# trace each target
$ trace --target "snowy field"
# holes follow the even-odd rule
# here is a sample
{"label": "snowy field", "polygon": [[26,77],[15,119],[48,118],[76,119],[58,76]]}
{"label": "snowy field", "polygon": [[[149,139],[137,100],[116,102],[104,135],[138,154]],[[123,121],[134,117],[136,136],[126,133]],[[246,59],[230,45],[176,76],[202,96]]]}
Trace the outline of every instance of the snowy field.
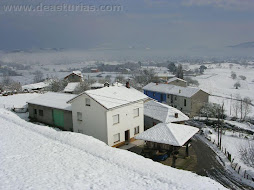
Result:
{"label": "snowy field", "polygon": [[42,94],[34,93],[27,93],[25,94],[17,94],[6,96],[0,96],[0,108],[5,108],[9,109],[14,107],[17,108],[21,108],[25,106],[27,101],[32,99]]}
{"label": "snowy field", "polygon": [[45,126],[41,126],[26,122],[14,114],[4,109],[0,109],[0,126],[1,130],[0,137],[0,189],[196,189],[224,189],[223,186],[209,178],[199,176],[190,172],[175,169],[161,164],[127,151],[109,147],[102,142],[88,136],[70,132],[60,132]]}
{"label": "snowy field", "polygon": [[[199,81],[199,87],[200,88],[213,95],[219,95],[217,96],[228,97],[226,98],[217,97],[211,96],[209,97],[209,101],[215,103],[220,103],[220,104],[224,103],[226,110],[227,115],[235,116],[233,109],[234,99],[232,102],[229,97],[236,98],[239,94],[242,99],[248,96],[254,103],[254,95],[253,97],[254,91],[254,65],[248,66],[247,67],[235,64],[230,69],[230,63],[223,63],[219,66],[214,64],[207,64],[208,69],[205,70],[204,74],[193,78]],[[240,89],[235,89],[233,86],[238,81],[241,85]],[[231,77],[231,73],[232,71],[236,73],[237,79],[233,80]],[[254,117],[254,109],[252,106],[252,110],[249,116]],[[246,80],[242,80],[238,77],[242,75],[246,77]],[[194,65],[189,68],[197,68],[201,65]],[[229,113],[231,108],[231,114]]]}

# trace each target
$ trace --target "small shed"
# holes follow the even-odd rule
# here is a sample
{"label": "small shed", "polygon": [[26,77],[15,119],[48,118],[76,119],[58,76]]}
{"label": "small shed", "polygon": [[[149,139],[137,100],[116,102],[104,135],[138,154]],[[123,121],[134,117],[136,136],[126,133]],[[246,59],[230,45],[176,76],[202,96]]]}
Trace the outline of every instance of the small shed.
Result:
{"label": "small shed", "polygon": [[78,88],[80,86],[80,82],[71,82],[69,83],[68,83],[64,90],[65,93],[73,93],[77,87]]}
{"label": "small shed", "polygon": [[75,97],[76,95],[61,93],[57,93],[50,92],[43,94],[27,102],[28,104],[29,118],[43,123],[57,127],[63,130],[73,131],[72,112],[72,110],[71,105],[66,103],[69,100]]}
{"label": "small shed", "polygon": [[64,79],[69,81],[70,82],[82,82],[83,80],[83,76],[81,72],[82,71],[72,71],[72,73],[71,73],[64,78]]}
{"label": "small shed", "polygon": [[[160,149],[171,150],[173,145],[173,147],[179,147],[184,146],[186,142],[188,144],[188,142],[199,130],[198,128],[186,125],[177,124],[171,123],[166,124],[164,123],[160,123],[136,136],[135,138],[138,139],[147,141],[148,146],[151,148],[156,148]],[[188,145],[186,147],[186,152],[188,152]]]}

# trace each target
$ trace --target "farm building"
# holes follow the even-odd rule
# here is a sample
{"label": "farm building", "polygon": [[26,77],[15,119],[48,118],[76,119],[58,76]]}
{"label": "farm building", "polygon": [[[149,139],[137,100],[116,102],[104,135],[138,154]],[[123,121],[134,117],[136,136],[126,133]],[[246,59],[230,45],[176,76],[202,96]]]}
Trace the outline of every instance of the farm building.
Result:
{"label": "farm building", "polygon": [[191,117],[198,115],[199,112],[202,106],[206,103],[208,103],[209,98],[209,94],[206,92],[198,88],[190,87],[185,87],[168,84],[152,83],[150,83],[144,87],[143,88],[145,94],[150,97],[160,102],[162,102],[174,107]]}
{"label": "farm building", "polygon": [[187,81],[184,80],[176,77],[174,77],[170,79],[167,81],[167,84],[175,85],[178,86],[187,87]]}
{"label": "farm building", "polygon": [[64,79],[69,81],[70,82],[82,82],[83,80],[83,76],[81,72],[82,71],[73,71],[73,72],[66,76]]}
{"label": "farm building", "polygon": [[80,82],[72,82],[68,83],[64,90],[65,93],[71,93],[72,94],[75,90],[77,88],[80,86]]}
{"label": "farm building", "polygon": [[186,121],[189,120],[189,117],[177,109],[168,105],[158,102],[154,100],[152,100],[144,103],[144,116],[145,130],[146,130],[158,124],[159,123],[176,123],[183,124],[185,120]]}
{"label": "farm building", "polygon": [[50,92],[43,94],[27,102],[28,104],[29,118],[49,125],[57,127],[63,130],[73,131],[72,113],[71,109],[71,105],[66,103],[69,100],[75,97],[76,95],[61,93],[57,93]]}

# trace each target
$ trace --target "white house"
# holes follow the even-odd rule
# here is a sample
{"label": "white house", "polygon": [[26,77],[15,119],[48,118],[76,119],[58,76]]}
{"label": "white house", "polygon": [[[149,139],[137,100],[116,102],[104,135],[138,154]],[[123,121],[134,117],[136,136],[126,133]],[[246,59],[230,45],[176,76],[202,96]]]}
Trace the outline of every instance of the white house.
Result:
{"label": "white house", "polygon": [[144,131],[144,115],[143,111],[144,107],[144,101],[148,99],[148,97],[142,93],[132,88],[130,88],[128,83],[124,86],[114,86],[106,87],[94,90],[89,90],[84,92],[80,94],[67,102],[72,104],[73,131],[81,133],[92,136],[104,142],[110,146],[117,147],[132,140],[134,140],[134,136]]}

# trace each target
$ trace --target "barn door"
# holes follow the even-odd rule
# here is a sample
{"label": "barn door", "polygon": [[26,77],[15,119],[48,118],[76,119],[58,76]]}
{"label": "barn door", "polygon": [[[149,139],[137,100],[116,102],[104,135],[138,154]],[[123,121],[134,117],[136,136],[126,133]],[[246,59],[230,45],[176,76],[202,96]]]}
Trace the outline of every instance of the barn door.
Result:
{"label": "barn door", "polygon": [[55,110],[54,108],[53,113],[53,117],[54,125],[60,127],[62,127],[63,129],[64,125],[64,112],[60,110]]}

